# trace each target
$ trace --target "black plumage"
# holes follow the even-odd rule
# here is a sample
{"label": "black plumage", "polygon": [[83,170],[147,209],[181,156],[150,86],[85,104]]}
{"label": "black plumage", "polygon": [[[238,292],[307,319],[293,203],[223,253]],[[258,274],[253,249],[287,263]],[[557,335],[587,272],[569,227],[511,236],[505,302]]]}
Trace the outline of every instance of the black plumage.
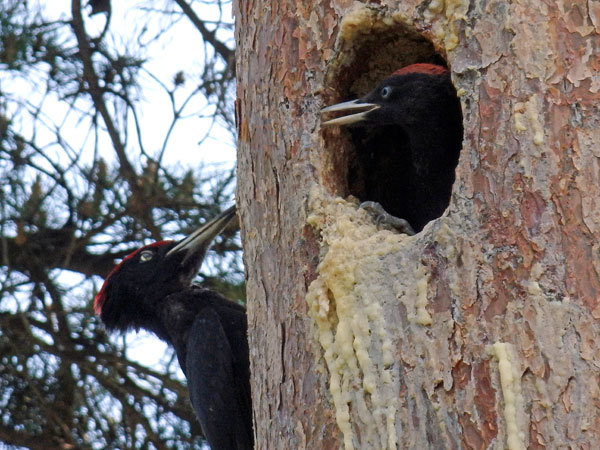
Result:
{"label": "black plumage", "polygon": [[194,286],[191,281],[197,273],[212,239],[235,217],[235,208],[232,207],[180,242],[162,241],[146,245],[127,256],[107,277],[94,302],[95,311],[99,314],[107,329],[124,332],[133,329],[147,329],[174,347],[181,367],[187,379],[190,399],[208,442],[213,450],[253,448],[250,378],[246,312],[243,307],[210,290]]}
{"label": "black plumage", "polygon": [[442,215],[449,202],[463,136],[461,107],[448,70],[441,66],[429,64],[414,64],[403,68],[385,80],[369,93],[358,100],[341,103],[322,109],[323,113],[342,111],[350,114],[326,121],[323,125],[349,125],[355,150],[355,158],[349,163],[348,174],[349,191],[363,202],[372,201],[379,203],[392,216],[406,219],[418,233],[428,222]]}

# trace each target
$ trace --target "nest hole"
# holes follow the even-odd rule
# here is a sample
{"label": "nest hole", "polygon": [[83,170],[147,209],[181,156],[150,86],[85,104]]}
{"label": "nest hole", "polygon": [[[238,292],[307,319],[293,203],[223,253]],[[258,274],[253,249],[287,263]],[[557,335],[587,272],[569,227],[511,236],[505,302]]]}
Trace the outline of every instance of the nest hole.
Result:
{"label": "nest hole", "polygon": [[[393,216],[407,220],[416,232],[420,232],[427,223],[441,216],[448,207],[459,154],[462,144],[462,114],[456,91],[452,85],[455,102],[445,114],[454,128],[452,136],[440,136],[436,144],[435,128],[428,125],[445,118],[433,112],[430,118],[425,118],[419,129],[425,139],[434,142],[432,148],[441,143],[443,151],[439,149],[430,153],[410,154],[413,149],[413,131],[397,125],[386,125],[379,127],[356,124],[345,127],[341,134],[331,133],[330,150],[335,153],[337,177],[341,184],[336,190],[344,196],[351,195],[363,202],[372,201],[379,203],[385,211]],[[342,45],[330,71],[328,84],[333,90],[334,103],[358,99],[365,96],[397,70],[410,65],[420,63],[434,64],[448,68],[446,61],[430,41],[416,31],[401,23],[384,24],[383,19],[379,24],[373,25],[361,32],[355,32],[353,38]],[[435,169],[425,177],[415,176],[417,159],[430,157],[436,159]]]}

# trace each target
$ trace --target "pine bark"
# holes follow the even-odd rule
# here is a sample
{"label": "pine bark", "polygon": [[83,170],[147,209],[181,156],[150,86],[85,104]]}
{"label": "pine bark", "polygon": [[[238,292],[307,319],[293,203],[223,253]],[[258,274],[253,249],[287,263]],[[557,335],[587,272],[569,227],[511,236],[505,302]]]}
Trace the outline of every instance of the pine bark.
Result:
{"label": "pine bark", "polygon": [[[600,440],[600,331],[600,131],[598,60],[600,9],[594,2],[513,1],[413,0],[379,2],[239,0],[235,2],[238,92],[238,200],[246,265],[253,401],[257,448],[561,448],[594,448]],[[452,198],[447,212],[413,238],[379,229],[354,203],[340,200],[348,194],[346,175],[350,142],[343,130],[322,130],[319,109],[373,84],[400,66],[430,58],[433,50],[446,59],[461,99],[465,132]]]}

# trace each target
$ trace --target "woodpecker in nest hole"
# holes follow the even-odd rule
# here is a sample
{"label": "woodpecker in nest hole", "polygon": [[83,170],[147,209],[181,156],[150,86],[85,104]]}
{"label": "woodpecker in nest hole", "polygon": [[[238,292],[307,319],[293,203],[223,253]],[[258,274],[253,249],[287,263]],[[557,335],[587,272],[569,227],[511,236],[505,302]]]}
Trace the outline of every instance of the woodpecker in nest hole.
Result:
{"label": "woodpecker in nest hole", "polygon": [[401,68],[363,97],[324,108],[321,113],[345,113],[340,117],[323,121],[324,126],[348,125],[355,148],[355,159],[350,162],[348,173],[349,191],[363,202],[361,206],[372,212],[378,221],[382,221],[408,234],[421,231],[428,222],[441,216],[449,203],[461,146],[463,133],[461,107],[448,70],[440,65],[420,63]]}

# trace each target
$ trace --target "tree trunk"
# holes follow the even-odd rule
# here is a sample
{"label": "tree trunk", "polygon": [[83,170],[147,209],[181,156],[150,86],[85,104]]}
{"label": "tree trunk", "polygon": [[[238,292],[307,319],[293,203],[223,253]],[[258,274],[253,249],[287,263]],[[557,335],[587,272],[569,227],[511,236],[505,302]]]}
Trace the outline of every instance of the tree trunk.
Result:
{"label": "tree trunk", "polygon": [[[600,440],[600,351],[599,347],[600,235],[600,132],[598,59],[600,8],[595,2],[514,1],[412,0],[365,3],[347,1],[237,0],[235,7],[238,50],[238,198],[246,263],[253,400],[257,448],[418,448],[595,448]],[[352,201],[341,200],[348,195],[347,171],[351,145],[344,130],[320,128],[320,108],[363,92],[400,66],[434,59],[436,52],[447,61],[463,106],[464,142],[448,211],[413,238],[381,229]]]}

